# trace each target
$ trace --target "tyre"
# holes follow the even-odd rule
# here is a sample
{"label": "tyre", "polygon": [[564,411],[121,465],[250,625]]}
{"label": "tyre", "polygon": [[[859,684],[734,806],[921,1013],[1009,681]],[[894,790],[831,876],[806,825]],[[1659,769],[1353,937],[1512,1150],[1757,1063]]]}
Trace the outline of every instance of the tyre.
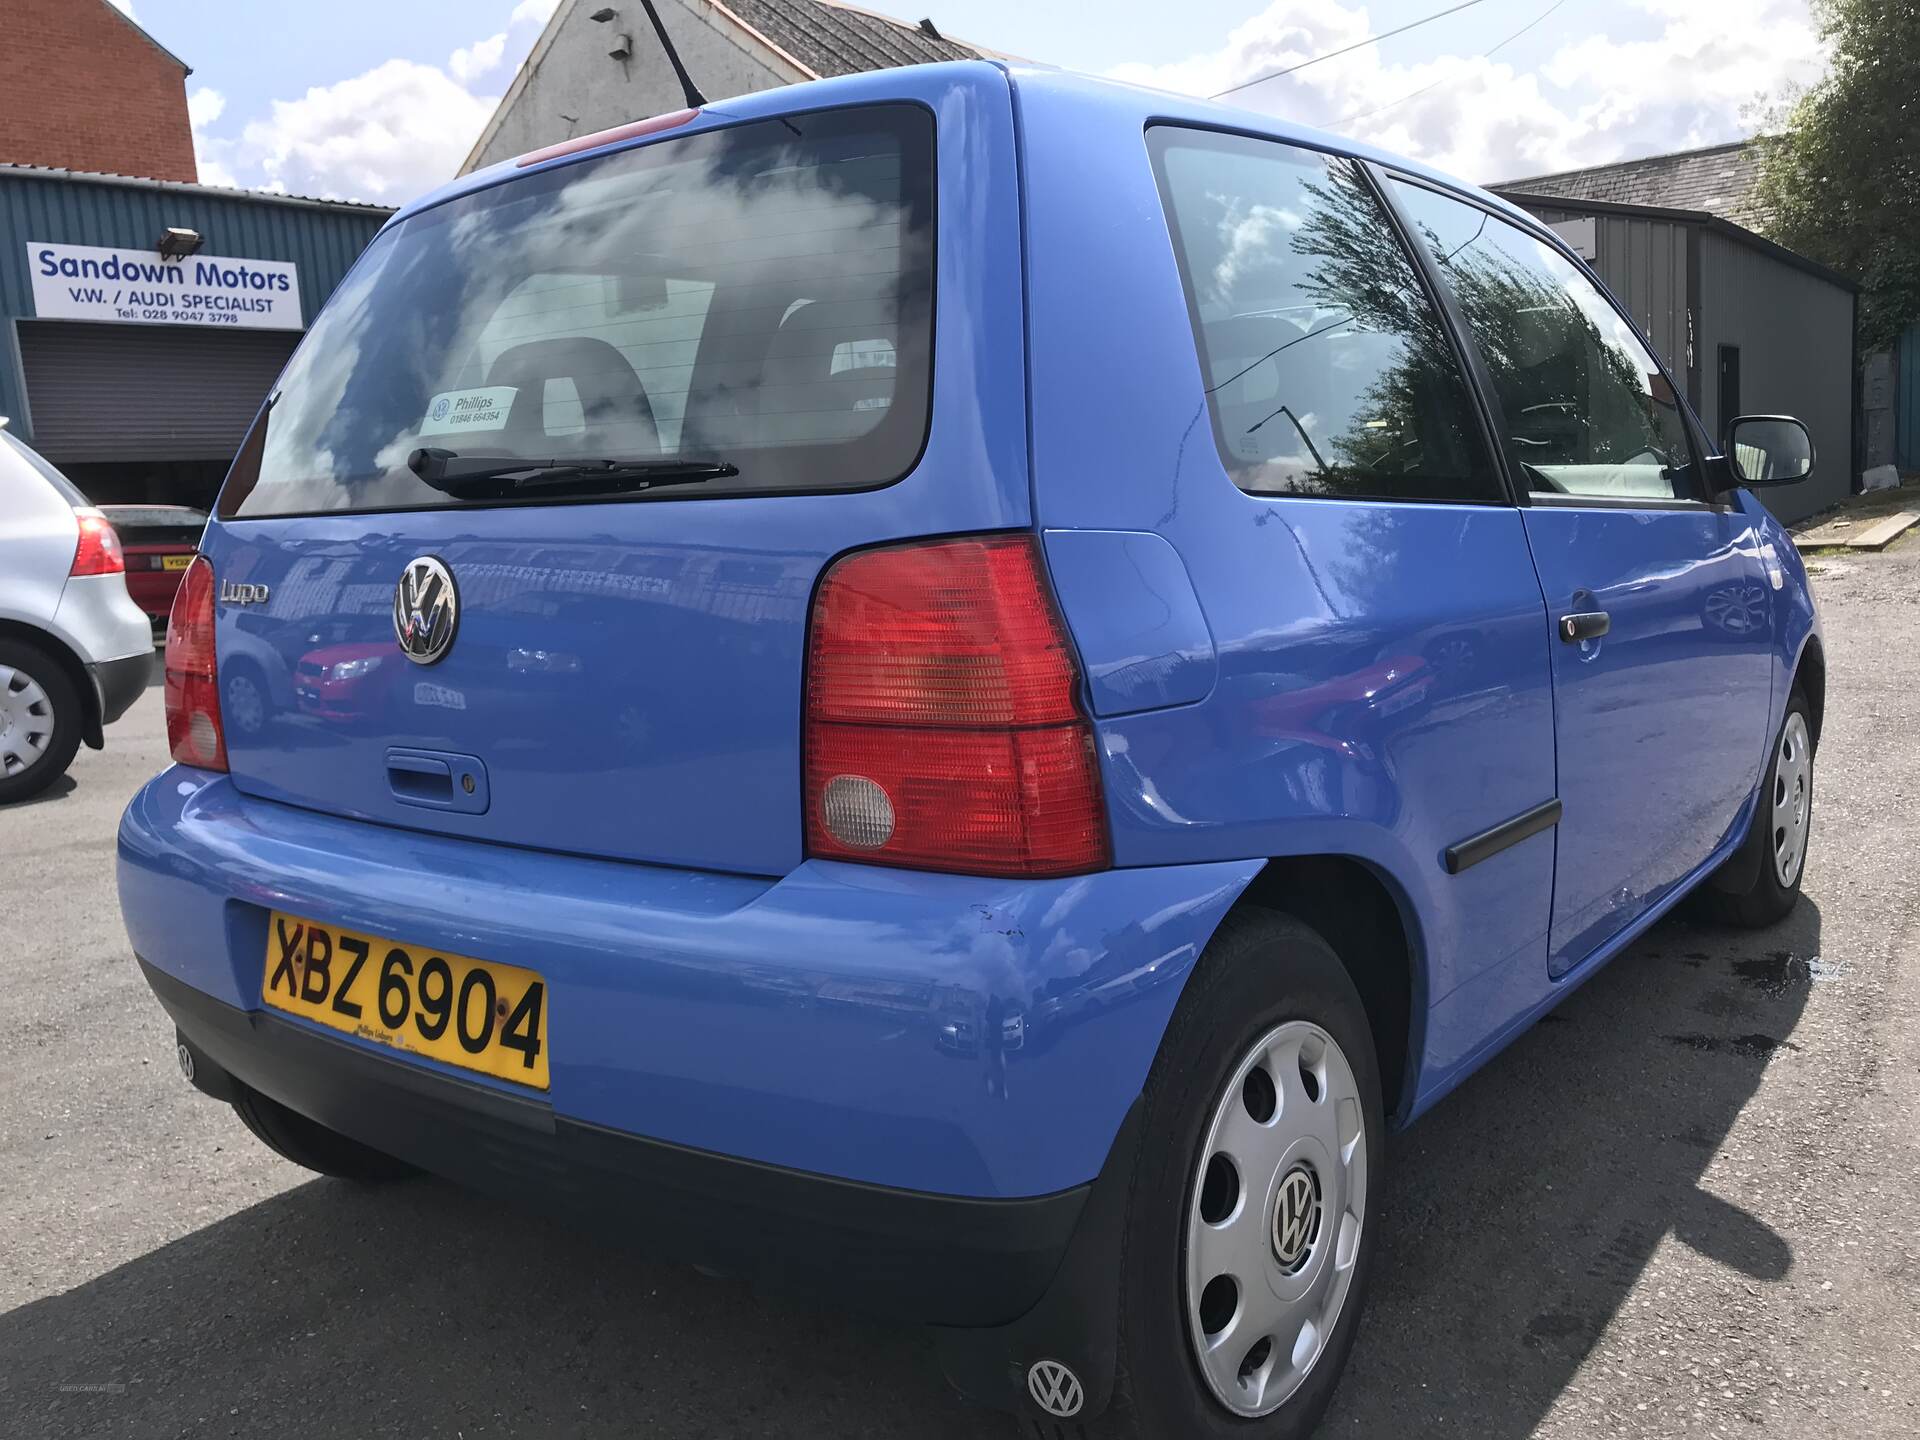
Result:
{"label": "tyre", "polygon": [[380,1182],[404,1178],[416,1173],[411,1166],[318,1124],[254,1090],[241,1088],[232,1105],[245,1125],[268,1148],[295,1164],[324,1175],[359,1182]]}
{"label": "tyre", "polygon": [[67,771],[79,745],[84,722],[82,699],[67,672],[46,650],[25,641],[0,640],[0,804],[21,800],[40,792]]}
{"label": "tyre", "polygon": [[1230,916],[1213,939],[1177,1010],[1146,1088],[1143,1133],[1156,1141],[1143,1147],[1130,1192],[1122,1257],[1119,1363],[1113,1404],[1092,1432],[1141,1440],[1181,1437],[1293,1440],[1310,1434],[1327,1408],[1354,1339],[1374,1248],[1384,1163],[1383,1107],[1372,1033],[1362,1001],[1339,958],[1313,930],[1287,915],[1250,909]]}
{"label": "tyre", "polygon": [[1800,895],[1812,818],[1814,753],[1809,705],[1797,688],[1790,697],[1770,758],[1748,845],[1728,862],[1728,872],[1752,873],[1749,881],[1736,890],[1719,889],[1711,881],[1699,889],[1700,907],[1704,917],[1742,928],[1762,928],[1781,921],[1794,909]]}

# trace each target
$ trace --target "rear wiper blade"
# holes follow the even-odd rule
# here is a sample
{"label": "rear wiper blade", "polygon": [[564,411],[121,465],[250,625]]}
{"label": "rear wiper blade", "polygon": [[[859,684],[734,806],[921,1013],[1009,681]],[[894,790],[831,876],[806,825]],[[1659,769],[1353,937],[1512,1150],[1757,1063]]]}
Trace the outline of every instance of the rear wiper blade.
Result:
{"label": "rear wiper blade", "polygon": [[486,497],[497,498],[532,490],[561,489],[574,494],[637,492],[662,485],[695,483],[739,475],[738,467],[717,457],[576,457],[544,459],[501,455],[463,455],[433,446],[415,449],[408,457],[408,468],[426,483],[460,498]]}

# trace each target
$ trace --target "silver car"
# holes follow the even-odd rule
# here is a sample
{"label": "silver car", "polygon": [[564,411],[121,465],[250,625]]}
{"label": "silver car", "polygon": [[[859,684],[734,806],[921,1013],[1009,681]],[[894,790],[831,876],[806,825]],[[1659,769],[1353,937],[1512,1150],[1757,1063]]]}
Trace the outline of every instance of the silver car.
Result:
{"label": "silver car", "polygon": [[125,712],[148,685],[155,657],[149,620],[128,595],[121,544],[105,517],[48,462],[0,427],[0,805],[39,793],[66,771],[81,741],[96,749],[103,747],[103,728]]}

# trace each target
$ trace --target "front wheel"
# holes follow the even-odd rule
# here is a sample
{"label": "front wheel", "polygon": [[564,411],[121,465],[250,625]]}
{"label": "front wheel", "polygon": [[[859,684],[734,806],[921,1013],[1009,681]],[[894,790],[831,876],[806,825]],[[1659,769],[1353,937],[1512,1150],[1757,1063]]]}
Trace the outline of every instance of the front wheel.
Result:
{"label": "front wheel", "polygon": [[1126,1437],[1203,1436],[1295,1440],[1310,1433],[1328,1406],[1355,1335],[1374,1244],[1384,1157],[1383,1107],[1372,1035],[1363,1003],[1340,960],[1314,931],[1284,914],[1250,910],[1229,918],[1213,940],[1177,1012],[1148,1084],[1143,1133],[1165,1141],[1144,1146],[1129,1201],[1122,1279],[1120,1365],[1107,1431]]}

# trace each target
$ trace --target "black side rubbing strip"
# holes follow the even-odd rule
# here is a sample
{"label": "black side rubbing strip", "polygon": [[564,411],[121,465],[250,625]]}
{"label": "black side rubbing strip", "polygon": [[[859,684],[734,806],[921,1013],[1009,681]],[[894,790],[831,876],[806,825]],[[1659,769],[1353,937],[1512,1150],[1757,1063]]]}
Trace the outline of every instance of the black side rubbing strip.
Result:
{"label": "black side rubbing strip", "polygon": [[1487,830],[1447,848],[1443,854],[1444,867],[1449,874],[1457,874],[1526,839],[1557,824],[1562,814],[1562,802],[1555,798]]}

